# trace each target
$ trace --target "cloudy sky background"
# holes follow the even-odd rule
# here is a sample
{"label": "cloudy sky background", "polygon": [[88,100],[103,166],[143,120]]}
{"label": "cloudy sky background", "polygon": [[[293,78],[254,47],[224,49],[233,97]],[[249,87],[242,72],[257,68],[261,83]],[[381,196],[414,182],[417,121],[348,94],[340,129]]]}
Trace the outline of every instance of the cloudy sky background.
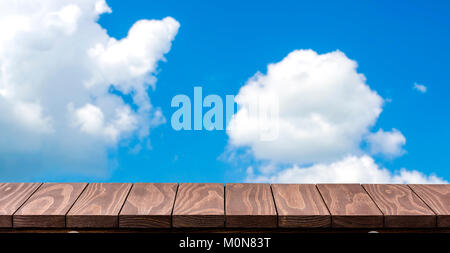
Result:
{"label": "cloudy sky background", "polygon": [[[449,82],[450,5],[444,1],[404,3],[376,2],[321,2],[316,5],[294,1],[248,3],[196,1],[185,3],[162,1],[113,1],[93,0],[67,1],[0,1],[0,181],[138,181],[167,182],[325,182],[440,183],[450,180],[447,157],[447,146],[450,140]],[[240,109],[230,123],[235,131],[174,131],[170,124],[171,115],[177,108],[170,107],[172,96],[185,94],[193,98],[193,86],[202,86],[204,95],[237,95],[238,104],[243,105],[255,96],[275,96],[279,98],[279,137],[271,141],[262,141],[256,133],[257,124],[245,117],[246,109]]]}

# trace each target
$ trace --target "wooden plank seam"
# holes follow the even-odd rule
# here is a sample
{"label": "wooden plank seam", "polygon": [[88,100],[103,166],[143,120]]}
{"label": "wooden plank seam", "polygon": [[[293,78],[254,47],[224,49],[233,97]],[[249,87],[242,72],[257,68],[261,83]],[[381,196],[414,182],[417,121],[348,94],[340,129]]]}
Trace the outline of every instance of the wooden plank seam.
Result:
{"label": "wooden plank seam", "polygon": [[78,200],[82,195],[89,185],[89,184],[88,182],[81,192],[77,197],[75,201],[73,202],[71,206],[67,211],[65,215],[65,219],[64,219],[65,221],[64,228],[67,228],[67,215]]}
{"label": "wooden plank seam", "polygon": [[274,205],[276,216],[276,227],[279,227],[279,216],[277,207],[274,195],[273,193],[272,184],[269,185],[270,189],[272,198]]}
{"label": "wooden plank seam", "polygon": [[173,201],[171,213],[170,218],[170,227],[173,228],[173,214],[175,206],[176,201],[178,194],[178,192],[180,185],[181,184],[177,183],[176,191],[175,192],[174,201]]}
{"label": "wooden plank seam", "polygon": [[44,183],[40,183],[39,185],[26,199],[11,215],[11,226],[14,227],[14,222],[13,224],[14,218],[14,216],[17,212],[34,194],[34,193],[38,191]]}
{"label": "wooden plank seam", "polygon": [[424,204],[428,206],[427,207],[436,215],[436,221],[437,219],[437,215],[438,215],[427,203],[420,195],[415,192],[413,188],[410,188],[412,187],[408,184],[405,186],[409,187],[409,188],[413,193],[414,194],[420,199],[421,199]]}
{"label": "wooden plank seam", "polygon": [[86,189],[69,211],[66,216],[66,227],[77,228],[111,228],[118,227],[118,217],[120,211],[133,184],[129,183],[93,183],[88,185]]}
{"label": "wooden plank seam", "polygon": [[376,202],[374,200],[372,197],[365,188],[362,184],[360,184],[363,189],[375,205],[378,209],[383,215],[382,214],[382,219],[383,229],[385,226],[385,221],[386,217],[385,219],[386,214],[384,213],[383,212]]}
{"label": "wooden plank seam", "polygon": [[327,210],[330,215],[330,228],[332,223],[333,225],[333,215],[331,215],[331,212],[328,206],[325,201],[324,197],[320,191],[317,185],[318,184],[314,184],[315,188],[319,194],[323,202],[324,203]]}
{"label": "wooden plank seam", "polygon": [[122,211],[125,204],[126,203],[129,196],[132,191],[134,186],[135,186],[135,183],[133,183],[130,188],[125,198],[119,211],[117,216],[117,220],[118,228],[120,228],[120,215]]}
{"label": "wooden plank seam", "polygon": [[378,228],[383,227],[383,214],[368,195],[367,193],[360,184],[318,184],[316,188],[321,192],[326,205],[329,207],[330,213],[334,217],[332,221],[332,228]]}
{"label": "wooden plank seam", "polygon": [[330,228],[332,223],[333,225],[333,215],[331,215],[331,212],[328,206],[325,201],[323,196],[319,189],[318,190],[317,184],[314,184],[316,190],[320,196],[327,210],[330,215]]}
{"label": "wooden plank seam", "polygon": [[224,202],[223,200],[224,204],[223,202],[224,206],[224,227],[226,227],[227,212],[225,211],[227,210],[226,203],[226,184],[224,184],[223,189],[224,187],[223,193],[224,191]]}
{"label": "wooden plank seam", "polygon": [[416,193],[412,187],[408,184],[407,183],[407,187],[409,187],[413,193],[414,194],[424,202],[422,203],[426,203],[425,204],[435,215],[435,223],[437,227],[438,225],[438,213],[430,207],[427,203],[420,195]]}

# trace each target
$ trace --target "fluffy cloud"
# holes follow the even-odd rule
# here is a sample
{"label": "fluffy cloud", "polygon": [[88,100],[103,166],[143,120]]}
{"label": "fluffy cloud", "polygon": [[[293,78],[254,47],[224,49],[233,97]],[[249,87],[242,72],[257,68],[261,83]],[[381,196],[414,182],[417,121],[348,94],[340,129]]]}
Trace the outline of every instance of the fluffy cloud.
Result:
{"label": "fluffy cloud", "polygon": [[[381,154],[392,157],[404,154],[403,146],[407,140],[396,128],[387,133],[381,129],[375,133],[369,132],[382,111],[383,99],[367,85],[365,76],[357,72],[357,63],[339,51],[323,54],[319,54],[311,50],[295,50],[278,63],[268,64],[267,74],[257,73],[242,87],[236,97],[236,101],[240,108],[229,124],[227,130],[230,139],[226,153],[232,155],[248,149],[252,157],[247,157],[246,161],[255,160],[253,165],[248,167],[246,180],[260,182],[296,182],[315,183],[319,182],[416,183],[437,183],[443,181],[435,176],[426,176],[417,171],[402,170],[394,173],[378,166],[371,157],[364,153]],[[257,98],[270,98],[269,103],[278,102],[276,117],[260,117],[261,113],[251,113],[252,103],[266,101]],[[269,141],[261,137],[261,132],[264,126],[277,127],[277,136]],[[361,148],[366,146],[370,149]]]}
{"label": "fluffy cloud", "polygon": [[[158,62],[164,60],[164,55],[169,52],[173,40],[179,28],[179,23],[170,17],[159,20],[140,20],[131,27],[126,37],[119,40],[111,37],[107,33],[97,22],[99,15],[112,12],[104,0],[64,1],[60,0],[38,1],[29,1],[1,1],[0,6],[0,127],[0,166],[2,174],[9,178],[15,168],[30,167],[30,173],[39,168],[52,171],[73,169],[78,172],[99,173],[107,166],[107,150],[116,146],[121,141],[135,136],[142,139],[148,136],[150,128],[161,124],[165,120],[160,110],[152,106],[147,90],[156,83],[155,74]],[[124,101],[123,96],[131,97],[131,103]],[[24,161],[34,161],[30,165]]]}
{"label": "fluffy cloud", "polygon": [[392,129],[392,131],[384,132],[382,128],[375,133],[372,133],[367,136],[367,140],[371,154],[382,154],[392,158],[399,156],[405,153],[403,147],[406,143],[406,139],[400,131],[396,129]]}
{"label": "fluffy cloud", "polygon": [[[383,99],[367,85],[365,77],[356,71],[357,63],[347,58],[342,52],[338,51],[320,55],[311,50],[298,50],[291,53],[280,62],[268,65],[267,74],[258,73],[249,80],[240,90],[235,100],[243,109],[239,110],[229,125],[232,130],[228,131],[231,145],[236,146],[247,146],[251,148],[256,158],[280,162],[310,163],[314,162],[333,161],[346,155],[358,152],[363,136],[368,133],[369,129],[375,122],[382,110]],[[263,140],[256,134],[260,125],[244,116],[248,101],[252,101],[254,97],[271,97],[278,97],[279,104],[278,131],[278,137],[269,142]],[[269,124],[269,122],[258,122],[262,125]]]}
{"label": "fluffy cloud", "polygon": [[428,176],[418,171],[410,171],[405,169],[392,173],[388,170],[377,165],[371,157],[364,155],[360,157],[354,156],[350,156],[336,162],[328,164],[321,163],[308,167],[301,168],[295,165],[292,168],[288,168],[275,173],[268,174],[256,174],[251,166],[247,171],[247,181],[252,182],[298,183],[401,183],[447,183],[446,181],[433,175]]}

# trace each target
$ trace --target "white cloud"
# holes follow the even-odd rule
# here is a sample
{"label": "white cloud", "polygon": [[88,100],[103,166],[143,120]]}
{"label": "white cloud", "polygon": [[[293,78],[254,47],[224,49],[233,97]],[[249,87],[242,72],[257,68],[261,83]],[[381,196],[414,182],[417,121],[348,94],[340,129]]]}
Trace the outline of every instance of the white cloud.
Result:
{"label": "white cloud", "polygon": [[[91,0],[73,1],[65,0],[31,1],[0,1],[0,86],[0,166],[2,174],[12,176],[15,168],[30,167],[30,173],[42,169],[54,171],[71,169],[68,161],[76,161],[72,167],[77,173],[85,169],[84,173],[100,173],[107,167],[107,153],[109,148],[114,148],[120,141],[136,135],[141,139],[148,137],[149,129],[164,122],[164,118],[160,110],[152,106],[147,91],[156,81],[157,64],[171,48],[171,43],[178,31],[179,23],[172,18],[168,17],[161,20],[139,20],[131,27],[126,37],[121,39],[112,38],[97,22],[99,15],[103,13],[110,13],[111,10],[104,0]],[[133,108],[119,96],[111,93],[111,88],[132,98]],[[39,160],[33,164],[25,164],[29,157]]]}
{"label": "white cloud", "polygon": [[372,133],[367,136],[367,140],[371,154],[382,154],[388,157],[392,158],[403,155],[406,151],[402,148],[406,143],[406,139],[400,131],[396,129],[392,129],[392,131],[388,132],[383,131],[383,129],[379,129],[376,133]]}
{"label": "white cloud", "polygon": [[[381,129],[375,133],[369,132],[382,112],[383,99],[367,85],[364,75],[357,72],[357,63],[349,59],[340,51],[323,54],[318,54],[311,50],[295,50],[278,63],[269,64],[266,74],[256,73],[240,90],[235,100],[241,107],[228,125],[229,144],[224,155],[229,154],[234,160],[241,149],[250,150],[251,157],[244,159],[243,163],[254,160],[247,168],[247,180],[254,182],[313,183],[327,182],[344,183],[438,183],[444,181],[432,175],[428,176],[416,171],[403,169],[394,173],[377,165],[372,157],[364,153],[385,155],[392,158],[403,154],[406,139],[398,129],[386,132]],[[272,126],[273,122],[248,117],[250,105],[257,97],[274,97],[279,97],[278,137],[270,141],[261,140],[259,132],[261,125]],[[366,143],[369,150],[362,149]]]}
{"label": "white cloud", "polygon": [[104,121],[104,116],[101,110],[97,107],[91,104],[88,104],[83,107],[76,110],[75,115],[75,124],[79,126],[80,130],[87,133],[94,134],[101,132],[103,127]]}
{"label": "white cloud", "polygon": [[79,128],[81,131],[91,135],[102,135],[114,143],[117,142],[120,133],[132,132],[138,128],[138,120],[136,116],[129,107],[125,106],[121,108],[116,108],[116,114],[115,118],[111,118],[110,122],[105,123],[104,119],[104,115],[100,108],[91,104],[88,104],[74,111],[71,105],[69,105],[69,110],[73,115],[73,125]]}
{"label": "white cloud", "polygon": [[53,132],[51,121],[50,117],[44,117],[42,112],[42,108],[40,104],[30,103],[19,102],[14,105],[13,109],[13,113],[18,123],[32,131],[35,131],[39,133],[44,133]]}
{"label": "white cloud", "polygon": [[413,88],[418,91],[422,93],[426,93],[427,91],[427,87],[424,85],[418,83],[414,83]]}
{"label": "white cloud", "polygon": [[[359,152],[360,143],[364,135],[368,133],[370,127],[374,124],[382,110],[383,99],[367,85],[365,77],[356,71],[357,63],[347,58],[344,53],[337,51],[321,55],[311,50],[297,50],[292,52],[281,61],[268,66],[267,74],[258,73],[249,80],[240,90],[235,101],[244,108],[247,103],[256,97],[264,97],[277,96],[279,103],[279,135],[275,140],[268,142],[260,139],[258,133],[258,122],[247,119],[244,115],[246,109],[240,109],[232,120],[229,125],[233,130],[228,132],[231,145],[236,147],[249,146],[257,159],[266,159],[279,162],[308,163],[314,162],[333,161],[343,156]],[[263,125],[271,122],[262,122]]]}
{"label": "white cloud", "polygon": [[420,172],[403,169],[397,172],[393,173],[386,169],[379,167],[371,157],[365,155],[361,156],[350,156],[338,161],[329,164],[323,163],[319,163],[309,167],[300,167],[296,165],[290,168],[284,169],[270,174],[264,173],[255,173],[254,168],[250,166],[247,170],[247,181],[252,182],[290,183],[401,183],[447,183],[446,181],[433,175],[428,176]]}
{"label": "white cloud", "polygon": [[105,1],[106,0],[97,0],[95,4],[95,12],[98,14],[107,13],[111,13],[112,11],[110,7],[109,7]]}

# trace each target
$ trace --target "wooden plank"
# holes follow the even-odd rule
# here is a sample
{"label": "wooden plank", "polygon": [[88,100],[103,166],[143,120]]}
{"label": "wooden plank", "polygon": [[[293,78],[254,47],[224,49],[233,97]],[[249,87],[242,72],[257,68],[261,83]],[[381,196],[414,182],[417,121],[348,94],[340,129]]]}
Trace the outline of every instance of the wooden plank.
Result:
{"label": "wooden plank", "polygon": [[88,183],[45,183],[35,192],[13,216],[13,226],[16,227],[52,228],[65,228],[65,217],[67,213]]}
{"label": "wooden plank", "polygon": [[376,205],[360,184],[318,184],[317,187],[325,202],[332,216],[332,227],[339,228],[378,228],[383,227],[383,215]]}
{"label": "wooden plank", "polygon": [[91,183],[86,188],[70,210],[66,216],[66,226],[72,228],[97,228],[118,227],[118,215],[132,186],[130,183]]}
{"label": "wooden plank", "polygon": [[129,195],[119,216],[119,227],[130,228],[171,228],[171,216],[173,209],[178,184],[174,183],[135,183]]}
{"label": "wooden plank", "polygon": [[12,216],[23,204],[39,187],[42,183],[0,183],[0,228],[12,227]]}
{"label": "wooden plank", "polygon": [[272,190],[276,208],[278,215],[278,226],[287,228],[290,227],[306,228],[331,227],[331,216],[315,185],[311,184],[272,184]]}
{"label": "wooden plank", "polygon": [[406,185],[380,184],[364,184],[363,186],[370,196],[380,209],[384,215],[384,226],[388,228],[427,228],[436,226],[436,216],[432,210]]}
{"label": "wooden plank", "polygon": [[226,227],[259,228],[272,228],[277,226],[277,214],[270,186],[269,184],[250,184],[232,183],[230,184],[226,184]]}
{"label": "wooden plank", "polygon": [[437,216],[437,227],[444,228],[450,227],[450,184],[423,185],[412,184],[408,186],[430,207],[434,212]]}
{"label": "wooden plank", "polygon": [[224,227],[224,185],[217,183],[181,183],[179,186],[175,202],[172,219],[173,227]]}

